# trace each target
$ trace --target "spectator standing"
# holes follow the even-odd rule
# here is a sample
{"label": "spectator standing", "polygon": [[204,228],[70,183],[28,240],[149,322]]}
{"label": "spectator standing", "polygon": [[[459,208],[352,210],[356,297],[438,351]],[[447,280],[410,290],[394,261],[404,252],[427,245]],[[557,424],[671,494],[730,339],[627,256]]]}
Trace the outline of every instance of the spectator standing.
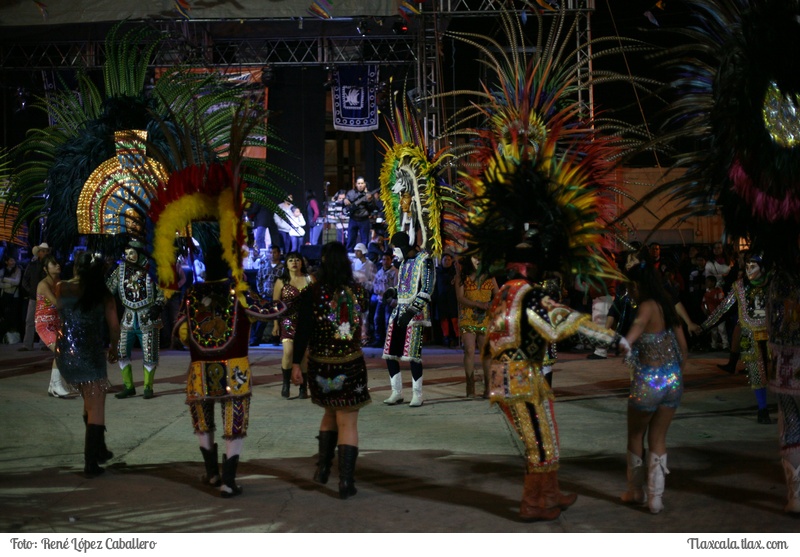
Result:
{"label": "spectator standing", "polygon": [[714,276],[720,287],[723,287],[723,282],[727,276],[731,269],[731,261],[725,254],[723,244],[720,242],[713,243],[712,254],[705,267],[705,276]]}
{"label": "spectator standing", "polygon": [[370,217],[372,212],[375,208],[373,197],[378,195],[367,191],[367,184],[364,178],[360,176],[356,180],[354,188],[347,192],[344,202],[345,209],[349,214],[347,250],[351,252],[354,250],[356,243],[360,242],[366,245],[370,240]]}
{"label": "spectator standing", "polygon": [[[261,297],[267,300],[273,300],[274,285],[277,279],[283,274],[284,268],[280,246],[272,245],[269,250],[269,257],[263,251],[258,262],[258,267],[256,283],[256,290]],[[262,321],[256,321],[251,329],[250,342],[250,346],[258,346],[261,342],[266,323]],[[271,340],[274,346],[281,344],[276,336],[272,336]]]}
{"label": "spectator standing", "polygon": [[281,243],[281,248],[286,252],[291,251],[291,237],[290,232],[292,227],[291,218],[293,214],[293,196],[289,193],[286,198],[278,205],[278,210],[273,216],[274,221],[277,228]]}
{"label": "spectator standing", "polygon": [[42,262],[45,256],[49,254],[50,250],[48,243],[43,243],[34,247],[32,251],[34,257],[28,265],[23,274],[21,286],[28,298],[27,311],[25,321],[25,331],[23,339],[23,346],[19,348],[19,351],[29,351],[33,350],[35,337],[35,321],[36,293],[38,284],[45,276],[44,270]]}
{"label": "spectator standing", "polygon": [[393,266],[393,258],[391,254],[383,254],[381,261],[381,266],[376,273],[373,283],[373,290],[370,305],[374,306],[373,315],[373,340],[372,347],[380,347],[384,346],[389,317],[396,303],[396,291],[398,279],[397,269]]}
{"label": "spectator standing", "polygon": [[291,210],[290,218],[291,222],[291,227],[289,231],[290,243],[290,247],[288,251],[299,252],[303,244],[303,240],[305,235],[305,229],[306,221],[299,207],[293,206]]}
{"label": "spectator standing", "polygon": [[308,231],[308,243],[311,245],[319,245],[320,240],[324,224],[321,215],[320,207],[313,190],[306,190],[306,219]]}
{"label": "spectator standing", "polygon": [[443,254],[440,265],[436,268],[435,296],[433,302],[433,310],[442,332],[442,341],[445,347],[449,348],[453,346],[457,348],[460,344],[459,335],[459,305],[457,297],[456,280],[457,271],[451,254]]}
{"label": "spectator standing", "polygon": [[381,261],[384,255],[391,252],[388,248],[384,234],[379,232],[376,232],[373,238],[367,246],[367,256],[369,260],[376,264],[376,266],[380,266]]}
{"label": "spectator standing", "polygon": [[[363,243],[358,243],[354,249],[355,256],[352,261],[353,273],[354,279],[363,287],[365,292],[372,292],[374,279],[376,271],[375,264],[366,258],[367,248]],[[362,332],[361,336],[363,345],[367,345],[370,337],[369,303],[362,307]]]}
{"label": "spectator standing", "polygon": [[13,331],[21,333],[21,305],[20,286],[22,278],[22,270],[13,257],[7,255],[0,270],[0,308],[2,308],[2,324],[0,327],[0,339],[5,338],[6,333]]}
{"label": "spectator standing", "polygon": [[257,251],[265,250],[271,243],[271,236],[269,231],[270,213],[266,207],[253,201],[247,214],[249,219],[252,223],[254,231],[254,244]]}

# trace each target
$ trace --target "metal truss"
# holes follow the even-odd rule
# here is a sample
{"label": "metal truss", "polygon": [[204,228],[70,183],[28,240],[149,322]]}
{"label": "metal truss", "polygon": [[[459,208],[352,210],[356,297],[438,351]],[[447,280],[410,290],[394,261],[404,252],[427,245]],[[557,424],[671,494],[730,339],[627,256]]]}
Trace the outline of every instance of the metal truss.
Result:
{"label": "metal truss", "polygon": [[[169,38],[153,64],[158,66],[193,63],[209,66],[266,65],[311,65],[352,62],[388,65],[409,63],[424,64],[422,54],[428,46],[418,41],[438,43],[438,33],[425,28],[425,18],[436,17],[443,19],[466,16],[486,16],[509,8],[508,0],[436,0],[434,11],[422,13],[421,32],[397,35],[322,37],[310,36],[299,31],[282,37],[267,36],[261,37],[221,36],[215,34],[212,22],[180,22],[177,34],[175,22],[150,22]],[[50,70],[82,67],[91,69],[102,67],[102,40],[54,40],[50,42],[0,41],[0,67],[6,70]],[[567,11],[579,14],[579,39],[588,33],[590,12],[594,10],[595,0],[563,0]],[[516,2],[516,7],[521,10],[524,2]],[[286,21],[288,27],[294,26],[294,21]]]}
{"label": "metal truss", "polygon": [[[153,66],[161,67],[182,64],[196,64],[208,67],[224,67],[266,65],[320,65],[357,62],[384,65],[415,64],[417,60],[415,37],[411,35],[381,37],[301,38],[228,38],[195,42],[173,37],[167,39],[153,61]],[[102,43],[97,41],[69,41],[40,44],[13,44],[0,46],[0,65],[7,70],[45,70],[82,68],[97,69],[103,65]]]}

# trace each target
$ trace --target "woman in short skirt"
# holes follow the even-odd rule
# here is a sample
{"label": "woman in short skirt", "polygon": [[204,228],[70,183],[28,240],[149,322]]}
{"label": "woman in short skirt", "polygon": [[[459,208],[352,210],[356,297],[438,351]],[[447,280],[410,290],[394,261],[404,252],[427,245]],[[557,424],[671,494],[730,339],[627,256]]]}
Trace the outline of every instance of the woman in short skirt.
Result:
{"label": "woman in short skirt", "polygon": [[301,361],[308,347],[308,380],[312,402],[324,408],[319,434],[319,458],[314,480],[325,485],[328,479],[335,449],[338,444],[339,484],[339,497],[345,499],[356,494],[353,475],[358,451],[358,410],[371,402],[367,384],[367,371],[361,347],[361,316],[367,302],[366,292],[353,278],[352,267],[344,245],[338,242],[331,242],[322,247],[320,267],[316,282],[303,291],[297,301],[299,314],[297,330],[295,334],[292,379],[295,384],[302,384]]}

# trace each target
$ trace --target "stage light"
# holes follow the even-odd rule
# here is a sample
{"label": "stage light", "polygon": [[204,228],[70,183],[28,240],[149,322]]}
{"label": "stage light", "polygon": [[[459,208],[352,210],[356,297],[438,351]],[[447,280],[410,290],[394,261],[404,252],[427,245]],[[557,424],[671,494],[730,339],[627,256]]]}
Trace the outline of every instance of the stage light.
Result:
{"label": "stage light", "polygon": [[408,34],[408,25],[402,21],[398,21],[393,24],[392,30],[394,34],[403,35]]}

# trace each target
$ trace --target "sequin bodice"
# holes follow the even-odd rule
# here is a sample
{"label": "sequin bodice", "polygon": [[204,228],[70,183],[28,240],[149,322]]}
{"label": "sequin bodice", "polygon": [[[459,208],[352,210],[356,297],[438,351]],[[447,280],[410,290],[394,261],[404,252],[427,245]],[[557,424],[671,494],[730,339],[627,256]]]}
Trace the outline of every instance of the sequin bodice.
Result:
{"label": "sequin bodice", "polygon": [[57,320],[58,316],[56,306],[45,296],[37,293],[36,298],[35,318],[36,322],[52,322]]}
{"label": "sequin bodice", "polygon": [[56,342],[56,358],[58,366],[71,383],[78,383],[95,379],[105,375],[106,365],[106,352],[103,336],[105,325],[104,308],[103,304],[97,304],[87,311],[79,307],[77,297],[61,295],[60,302],[59,316],[62,324]]}
{"label": "sequin bodice", "polygon": [[313,326],[312,342],[309,343],[309,356],[319,361],[346,361],[361,354],[361,325],[362,313],[367,306],[365,289],[356,283],[349,286],[335,289],[326,285],[312,285],[311,290]]}
{"label": "sequin bodice", "polygon": [[682,362],[682,353],[677,339],[673,330],[669,329],[656,333],[644,333],[633,343],[631,353],[627,360],[633,367],[638,368],[645,366],[650,367],[661,367],[673,362]]}

